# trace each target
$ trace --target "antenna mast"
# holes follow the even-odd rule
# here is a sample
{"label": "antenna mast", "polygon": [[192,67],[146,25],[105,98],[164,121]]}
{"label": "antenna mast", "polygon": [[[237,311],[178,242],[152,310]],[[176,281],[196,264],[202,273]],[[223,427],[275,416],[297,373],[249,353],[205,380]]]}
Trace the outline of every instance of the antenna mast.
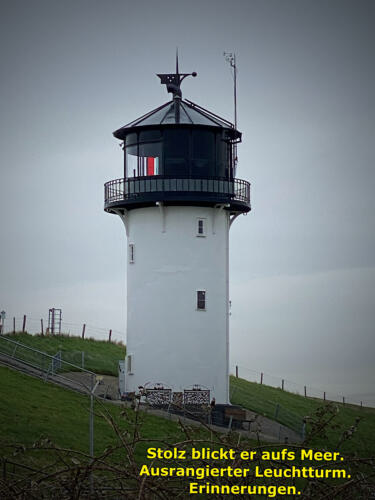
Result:
{"label": "antenna mast", "polygon": [[[237,75],[236,56],[234,52],[232,53],[224,52],[223,54],[227,62],[229,62],[231,68],[233,68],[233,74],[234,88],[233,92],[234,102],[234,126],[237,131]],[[234,174],[236,177],[237,165],[238,161],[237,150],[237,145],[233,143],[233,148],[234,170]]]}
{"label": "antenna mast", "polygon": [[234,90],[234,122],[235,128],[237,131],[237,72],[236,59],[236,55],[237,54],[233,53],[224,52],[223,54],[226,60],[230,65],[232,69],[233,67]]}

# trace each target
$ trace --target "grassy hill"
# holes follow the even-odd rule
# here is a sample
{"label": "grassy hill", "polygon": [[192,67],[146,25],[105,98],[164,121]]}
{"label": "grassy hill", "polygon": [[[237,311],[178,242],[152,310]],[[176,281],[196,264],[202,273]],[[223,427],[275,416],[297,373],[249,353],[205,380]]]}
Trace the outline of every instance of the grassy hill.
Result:
{"label": "grassy hill", "polygon": [[[143,412],[138,413],[119,405],[95,401],[95,416],[94,463],[89,458],[89,397],[0,366],[0,496],[5,499],[24,498],[53,498],[67,498],[67,488],[71,489],[69,498],[81,498],[79,491],[89,487],[91,470],[96,487],[102,486],[102,499],[107,492],[106,488],[121,485],[126,499],[130,487],[136,491],[134,498],[142,498],[141,493],[146,484],[139,477],[139,466],[147,462],[146,450],[150,447],[170,448],[174,446],[215,448],[219,446],[216,436],[204,429],[194,429],[187,427],[186,432],[175,422]],[[338,412],[331,421],[325,437],[319,436],[303,446],[342,452],[345,457],[345,467],[356,480],[344,483],[330,480],[309,482],[304,479],[296,479],[297,487],[307,493],[303,498],[368,498],[375,485],[371,481],[375,451],[375,410],[335,403]],[[231,402],[242,406],[292,427],[299,426],[306,415],[320,421],[317,411],[325,418],[323,407],[329,403],[304,397],[266,386],[231,377]],[[96,373],[117,375],[117,362],[125,356],[125,346],[67,336],[34,336],[26,334],[16,334],[9,337],[52,355],[61,350],[64,359],[80,364],[81,352],[85,352],[85,366]],[[147,480],[148,498],[154,498],[154,488],[165,492],[164,498],[174,498],[178,490],[184,499],[188,479],[176,480],[160,477]],[[226,446],[235,448],[240,445],[244,450],[255,449],[260,444],[232,433],[220,436]],[[286,479],[253,479],[254,484],[285,485]],[[351,439],[340,442],[343,434],[358,420],[358,428]],[[113,418],[124,437],[119,438],[104,417],[103,413]],[[207,460],[190,463],[194,467],[206,468]],[[279,462],[262,462],[264,467],[275,468]],[[263,450],[278,449],[275,445],[264,443]],[[135,427],[134,422],[139,415],[142,425]],[[177,462],[173,465],[189,466],[189,462]],[[110,454],[105,460],[97,457],[102,454]],[[252,472],[258,461],[250,464]],[[322,467],[321,462],[313,463],[317,467]],[[167,461],[160,461],[160,466],[165,466]],[[199,494],[196,498],[210,498]],[[298,449],[289,444],[287,449]],[[345,487],[345,497],[340,495]],[[313,426],[309,422],[307,431]],[[295,462],[288,462],[285,467]]]}
{"label": "grassy hill", "polygon": [[[90,462],[87,456],[89,445],[89,402],[88,397],[0,366],[0,459],[2,463],[2,478],[0,490],[3,494],[2,498],[68,498],[67,491],[72,493],[69,498],[88,498],[87,494],[82,496],[76,492],[89,483]],[[128,462],[128,452],[123,448],[111,455],[109,460],[95,462],[94,474],[96,487],[103,485],[105,494],[105,487],[122,485],[125,491],[134,487],[139,493],[128,498],[144,498],[141,494],[144,483],[139,481],[139,465],[151,462],[145,459],[148,446],[169,448],[176,443],[189,443],[192,436],[197,447],[207,446],[216,447],[215,443],[210,442],[211,435],[206,431],[193,432],[190,428],[185,434],[175,422],[141,412],[142,425],[135,434],[133,425],[135,413],[120,406],[95,402],[95,456],[119,444],[119,440],[100,412],[108,412],[117,422],[121,431],[127,431],[127,442],[135,441],[135,462]],[[187,494],[181,497],[181,490],[189,479],[173,480],[161,477],[147,482],[149,494],[146,498],[156,498],[153,487],[166,494],[159,498],[187,498]],[[313,488],[315,492],[313,496],[308,495],[303,498],[344,498],[339,496],[342,480],[338,485],[331,481],[320,482],[318,496],[315,484],[307,484],[307,480],[297,479],[296,483],[299,489],[307,488],[307,493]],[[49,439],[58,446],[86,453],[86,458],[79,454],[55,449],[53,444],[39,441],[42,437]],[[256,484],[285,484],[286,480],[257,479]],[[238,447],[239,441],[237,435],[226,437],[229,447]],[[257,444],[243,439],[241,443],[243,449],[252,449]],[[357,489],[355,484],[346,498],[368,498],[361,495],[353,496]],[[199,466],[203,470],[207,465],[207,460],[191,463],[194,468]],[[166,466],[168,461],[152,461],[154,465]],[[187,467],[189,463],[174,461],[173,465]],[[19,446],[18,453],[14,456],[14,447],[17,443],[24,446]],[[363,469],[366,474],[371,474],[369,467],[364,464]],[[335,488],[331,496],[327,496],[328,488]],[[276,462],[265,462],[265,466],[275,466]],[[205,495],[197,495],[196,498],[211,498]],[[113,493],[108,492],[107,498],[114,498]],[[366,477],[362,481],[366,492]],[[362,474],[362,470],[354,469],[357,474]],[[351,481],[345,484],[349,491]],[[280,401],[286,402],[281,394]],[[25,449],[33,446],[37,442],[33,449]],[[246,466],[254,467],[246,462]],[[273,449],[266,445],[267,450]]]}
{"label": "grassy hill", "polygon": [[[12,456],[12,444],[21,443],[26,446],[31,446],[43,436],[49,438],[57,445],[61,447],[74,449],[86,453],[89,449],[89,397],[26,375],[5,367],[0,366],[0,378],[1,382],[0,397],[0,454]],[[131,428],[128,421],[120,416],[124,408],[107,403],[95,404],[95,453],[100,454],[107,447],[117,442],[115,435],[106,421],[98,415],[102,409],[110,413],[121,425],[122,430]],[[144,414],[144,421],[142,427],[142,438],[178,441],[182,435],[176,423],[166,419]],[[141,443],[137,452],[138,457],[144,457],[145,447]]]}
{"label": "grassy hill", "polygon": [[[318,409],[328,404],[324,401],[301,396],[267,386],[247,381],[239,378],[231,377],[230,383],[231,393],[231,402],[242,406],[279,422],[300,432],[303,418],[307,416],[312,417]],[[114,343],[61,335],[45,336],[18,333],[8,337],[50,354],[62,350],[63,359],[80,365],[81,359],[81,352],[85,351],[85,368],[101,374],[117,375],[117,365],[119,359],[123,359],[125,355],[125,347]],[[333,421],[335,428],[329,430],[325,439],[315,439],[312,444],[319,446],[325,446],[331,449],[335,448],[343,432],[348,429],[359,419],[358,429],[354,439],[346,441],[342,446],[343,451],[350,453],[360,453],[364,455],[375,455],[375,409],[335,403],[338,413]]]}
{"label": "grassy hill", "polygon": [[110,375],[117,376],[118,372],[118,361],[125,358],[126,349],[124,345],[118,343],[88,339],[65,335],[53,335],[45,336],[19,333],[5,335],[6,337],[44,352],[51,355],[55,355],[59,351],[61,351],[63,360],[76,365],[81,366],[82,362],[82,352],[84,352],[84,368],[91,371],[105,375]]}
{"label": "grassy hill", "polygon": [[[329,403],[325,401],[301,396],[282,390],[237,378],[232,376],[230,381],[231,393],[231,402],[252,410],[293,428],[296,423],[308,416],[312,416],[320,409],[326,407]],[[312,443],[317,446],[323,446],[333,450],[341,439],[343,431],[347,430],[359,419],[358,429],[353,437],[342,444],[342,450],[348,453],[359,453],[365,456],[375,455],[375,409],[350,405],[334,402],[334,406],[339,410],[332,422],[335,428],[329,429],[326,438],[315,439]]]}

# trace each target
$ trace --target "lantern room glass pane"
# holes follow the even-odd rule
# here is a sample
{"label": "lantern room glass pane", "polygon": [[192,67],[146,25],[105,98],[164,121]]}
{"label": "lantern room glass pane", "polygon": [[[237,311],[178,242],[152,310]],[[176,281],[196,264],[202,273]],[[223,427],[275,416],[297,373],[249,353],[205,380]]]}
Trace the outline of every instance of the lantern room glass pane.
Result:
{"label": "lantern room glass pane", "polygon": [[126,172],[127,178],[132,177],[136,177],[160,175],[160,167],[162,163],[162,147],[161,142],[152,142],[148,143],[141,143],[126,147]]}
{"label": "lantern room glass pane", "polygon": [[160,174],[160,168],[162,156],[162,146],[161,142],[155,142],[151,143],[139,144],[139,152],[140,162],[142,165],[142,170],[140,175],[151,176]]}
{"label": "lantern room glass pane", "polygon": [[139,146],[136,145],[132,146],[126,147],[126,152],[125,150],[126,158],[126,174],[127,178],[133,177],[137,177],[138,175],[138,157],[137,150],[138,152],[138,147]]}
{"label": "lantern room glass pane", "polygon": [[126,146],[133,145],[131,144],[136,144],[138,141],[137,133],[131,133],[126,136],[126,138],[125,142]]}
{"label": "lantern room glass pane", "polygon": [[164,135],[164,153],[165,157],[164,164],[164,175],[179,177],[189,175],[189,140],[190,130],[183,130],[171,129],[169,130],[165,130]]}
{"label": "lantern room glass pane", "polygon": [[227,155],[228,143],[224,141],[221,132],[216,135],[216,177],[225,177],[227,169]]}
{"label": "lantern room glass pane", "polygon": [[156,141],[161,140],[161,131],[156,129],[154,130],[149,130],[141,131],[139,135],[139,142],[145,142]]}
{"label": "lantern room glass pane", "polygon": [[192,175],[199,177],[211,177],[215,175],[215,141],[214,132],[200,129],[192,131]]}

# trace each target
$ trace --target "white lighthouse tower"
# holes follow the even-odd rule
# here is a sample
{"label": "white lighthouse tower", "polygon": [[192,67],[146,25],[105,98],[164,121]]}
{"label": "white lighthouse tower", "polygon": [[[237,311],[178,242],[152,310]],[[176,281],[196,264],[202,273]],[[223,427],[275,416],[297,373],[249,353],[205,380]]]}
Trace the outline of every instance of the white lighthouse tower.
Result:
{"label": "white lighthouse tower", "polygon": [[189,74],[180,74],[177,66],[175,74],[158,75],[172,94],[172,100],[114,132],[115,137],[123,141],[124,157],[124,178],[113,180],[105,184],[105,210],[120,216],[125,225],[127,238],[127,352],[125,364],[125,392],[135,392],[140,387],[163,387],[180,394],[193,388],[208,390],[217,403],[229,404],[229,231],[231,223],[237,215],[250,211],[250,183],[235,178],[235,148],[242,136],[231,123],[190,101],[182,99],[180,87],[182,80]]}

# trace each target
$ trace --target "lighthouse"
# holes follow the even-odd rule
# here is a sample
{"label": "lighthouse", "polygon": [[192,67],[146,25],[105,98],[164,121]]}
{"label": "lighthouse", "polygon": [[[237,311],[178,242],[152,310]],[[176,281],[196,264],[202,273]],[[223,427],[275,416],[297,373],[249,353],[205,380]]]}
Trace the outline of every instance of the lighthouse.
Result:
{"label": "lighthouse", "polygon": [[136,392],[139,387],[161,387],[173,394],[182,394],[186,391],[203,391],[218,403],[229,404],[229,229],[236,217],[250,211],[250,183],[236,177],[237,145],[241,140],[241,134],[230,122],[182,97],[181,84],[186,77],[197,75],[180,73],[176,64],[176,73],[158,75],[172,97],[169,101],[112,133],[123,145],[123,177],[105,183],[105,211],[119,216],[124,223],[127,240],[127,314],[125,374],[125,392]]}

